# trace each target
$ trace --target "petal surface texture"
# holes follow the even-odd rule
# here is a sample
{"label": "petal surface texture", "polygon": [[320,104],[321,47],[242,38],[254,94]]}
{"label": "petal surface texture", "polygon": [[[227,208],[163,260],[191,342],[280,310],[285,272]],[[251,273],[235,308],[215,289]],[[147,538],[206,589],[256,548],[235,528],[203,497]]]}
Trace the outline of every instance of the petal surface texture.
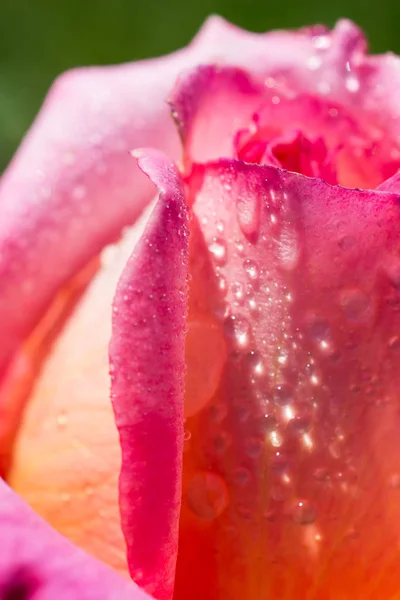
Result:
{"label": "petal surface texture", "polygon": [[[187,182],[196,218],[191,225],[189,323],[212,319],[226,342],[225,357],[213,398],[207,397],[187,419],[184,449],[183,500],[175,597],[221,600],[280,598],[290,600],[295,597],[307,599],[363,598],[389,600],[397,596],[400,581],[396,565],[399,559],[400,517],[398,494],[400,468],[398,370],[400,282],[399,197],[388,193],[345,189],[271,167],[250,165],[231,159],[195,166]],[[214,380],[217,371],[207,369]]]}
{"label": "petal surface texture", "polygon": [[133,583],[127,581],[71,544],[39,518],[4,482],[0,480],[0,522],[2,550],[0,558],[0,591],[2,598],[13,599],[21,599],[50,600],[56,598],[63,600],[117,600],[151,600],[148,596]]}
{"label": "petal surface texture", "polygon": [[113,329],[110,347],[110,361],[112,377],[111,395],[122,451],[122,463],[120,479],[120,500],[122,527],[126,539],[129,568],[133,579],[153,595],[161,600],[171,598],[174,584],[181,496],[183,432],[183,405],[184,395],[188,260],[188,239],[187,212],[182,181],[173,163],[155,151],[140,157],[139,164],[160,189],[160,197],[143,235],[125,269],[119,282],[114,303]]}

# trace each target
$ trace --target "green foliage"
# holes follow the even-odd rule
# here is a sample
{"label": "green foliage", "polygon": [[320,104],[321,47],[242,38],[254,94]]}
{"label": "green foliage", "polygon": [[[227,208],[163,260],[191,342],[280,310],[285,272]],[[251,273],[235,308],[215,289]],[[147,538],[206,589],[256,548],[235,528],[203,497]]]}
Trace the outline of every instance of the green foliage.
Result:
{"label": "green foliage", "polygon": [[218,13],[246,28],[259,31],[275,28],[297,27],[319,22],[331,25],[342,15],[353,19],[366,30],[372,50],[379,52],[389,50],[400,53],[400,39],[397,26],[400,21],[400,2],[396,0],[384,0],[368,3],[364,0],[336,0],[332,2],[317,0],[289,0],[276,2],[261,0],[157,0],[149,1],[131,0],[0,0],[0,171],[5,166],[38,109],[53,79],[64,70],[76,65],[114,63],[166,53],[187,43],[209,13]]}

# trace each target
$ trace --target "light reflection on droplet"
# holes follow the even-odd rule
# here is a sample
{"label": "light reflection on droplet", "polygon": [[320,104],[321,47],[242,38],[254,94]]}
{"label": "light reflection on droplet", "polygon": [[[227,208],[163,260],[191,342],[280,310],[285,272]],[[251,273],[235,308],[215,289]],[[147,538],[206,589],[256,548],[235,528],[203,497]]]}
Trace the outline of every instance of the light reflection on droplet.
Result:
{"label": "light reflection on droplet", "polygon": [[225,264],[227,256],[227,248],[225,240],[221,238],[214,238],[208,248],[214,258],[215,262],[221,265]]}
{"label": "light reflection on droplet", "polygon": [[259,275],[259,271],[258,267],[256,263],[250,259],[246,259],[243,264],[244,269],[246,273],[250,280],[255,280],[257,279]]}
{"label": "light reflection on droplet", "polygon": [[277,430],[272,430],[269,434],[269,436],[270,442],[273,447],[279,447],[282,445],[283,441],[281,436]]}
{"label": "light reflection on droplet", "polygon": [[225,331],[228,337],[236,346],[241,347],[245,347],[247,344],[249,339],[250,327],[248,321],[243,317],[239,315],[229,315],[225,320],[224,325]]}
{"label": "light reflection on droplet", "polygon": [[283,415],[285,419],[287,422],[295,418],[295,412],[292,406],[288,405],[283,408]]}
{"label": "light reflection on droplet", "polygon": [[304,433],[302,436],[302,441],[305,447],[310,450],[313,448],[313,441],[309,433]]}

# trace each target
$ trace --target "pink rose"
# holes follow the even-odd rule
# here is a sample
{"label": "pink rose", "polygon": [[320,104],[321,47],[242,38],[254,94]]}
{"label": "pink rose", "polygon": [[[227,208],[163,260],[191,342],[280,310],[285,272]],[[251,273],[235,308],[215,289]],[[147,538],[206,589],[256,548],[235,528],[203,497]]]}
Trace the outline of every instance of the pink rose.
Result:
{"label": "pink rose", "polygon": [[1,469],[6,480],[54,529],[42,521],[3,483],[1,487],[0,518],[1,529],[0,585],[4,598],[118,599],[233,600],[275,598],[361,598],[387,600],[397,597],[400,526],[400,418],[398,396],[400,297],[400,60],[392,55],[368,56],[363,36],[351,22],[341,20],[332,32],[318,26],[296,32],[248,33],[212,17],[187,49],[160,59],[115,67],[80,69],[63,75],[53,87],[40,114],[1,181],[0,257]]}

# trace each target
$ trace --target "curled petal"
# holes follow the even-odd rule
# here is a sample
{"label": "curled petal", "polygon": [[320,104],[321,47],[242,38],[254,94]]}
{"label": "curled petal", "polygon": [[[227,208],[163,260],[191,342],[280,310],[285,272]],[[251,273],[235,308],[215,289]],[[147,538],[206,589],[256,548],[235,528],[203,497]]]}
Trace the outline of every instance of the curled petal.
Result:
{"label": "curled petal", "polygon": [[110,347],[110,357],[112,376],[112,399],[122,452],[122,464],[120,480],[120,502],[122,526],[127,544],[129,568],[133,579],[160,600],[171,598],[174,582],[181,494],[181,469],[183,438],[183,403],[185,367],[184,348],[187,292],[186,288],[188,247],[187,216],[181,180],[173,164],[155,151],[138,159],[140,166],[160,188],[160,197],[146,229],[120,279],[114,303],[113,331]]}
{"label": "curled petal", "polygon": [[123,600],[150,600],[150,597],[133,583],[122,578],[109,568],[84,553],[53,530],[32,511],[4,482],[0,480],[0,522],[1,540],[0,573],[0,593],[2,598],[48,600],[55,598],[63,600],[109,600],[117,598]]}

